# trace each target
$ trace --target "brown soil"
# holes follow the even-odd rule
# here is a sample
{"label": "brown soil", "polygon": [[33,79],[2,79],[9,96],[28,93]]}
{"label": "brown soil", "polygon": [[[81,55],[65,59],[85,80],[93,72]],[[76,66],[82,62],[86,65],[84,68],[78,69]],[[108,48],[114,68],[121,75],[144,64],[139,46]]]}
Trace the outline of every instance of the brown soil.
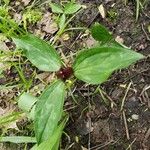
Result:
{"label": "brown soil", "polygon": [[[67,124],[63,135],[61,148],[65,150],[128,150],[149,150],[150,148],[150,95],[150,34],[148,31],[148,27],[150,24],[150,3],[142,10],[137,23],[135,20],[135,3],[131,0],[125,7],[123,0],[80,0],[78,1],[88,7],[73,20],[71,25],[77,27],[81,26],[90,27],[94,22],[98,22],[108,27],[113,33],[114,37],[120,36],[123,40],[125,45],[145,55],[145,59],[142,60],[126,69],[114,73],[107,82],[100,86],[101,92],[97,90],[98,86],[89,86],[82,82],[77,82],[73,90],[74,99],[78,100],[76,104],[70,95],[65,104],[65,109],[69,114],[70,118]],[[77,52],[77,49],[83,47],[91,42],[89,36],[87,36],[80,38],[83,33],[75,30],[75,33],[71,34],[71,39],[66,42],[61,41],[64,46],[63,48],[66,55],[72,52]],[[13,81],[16,76],[16,72],[10,71],[6,73],[8,78],[0,78],[0,84],[4,84]],[[107,11],[107,15],[103,20],[97,8],[101,3]],[[15,89],[11,91],[11,98],[15,96],[19,89]],[[23,147],[15,145],[13,150],[18,150]],[[51,35],[47,34],[42,37],[48,40]],[[30,75],[33,71],[32,69],[25,72]],[[28,63],[25,68],[30,68]],[[1,105],[6,105],[3,100]],[[1,98],[6,99],[5,95]],[[24,135],[28,135],[28,133],[24,133]],[[37,84],[37,79],[34,83]],[[24,123],[23,127],[27,125]],[[23,9],[22,7],[17,8]]]}
{"label": "brown soil", "polygon": [[[86,26],[90,26],[92,23],[97,22],[104,24],[112,31],[115,36],[120,36],[124,40],[124,44],[148,57],[127,69],[114,73],[111,77],[108,82],[107,82],[100,86],[104,93],[105,100],[100,94],[101,93],[92,94],[96,88],[95,86],[84,86],[82,82],[77,83],[75,92],[74,93],[79,104],[74,108],[69,111],[70,116],[70,120],[65,130],[68,135],[72,139],[68,140],[65,136],[63,139],[63,145],[69,142],[69,143],[65,148],[73,150],[87,149],[96,150],[124,150],[128,149],[137,150],[149,150],[150,148],[150,100],[150,60],[149,56],[150,52],[150,35],[148,32],[147,28],[150,23],[150,4],[146,7],[140,15],[139,20],[135,22],[135,4],[130,1],[126,7],[121,0],[115,1],[110,1],[108,0],[103,2],[99,0],[82,0],[81,2],[89,8],[76,18],[78,20],[72,23],[77,22]],[[108,15],[103,19],[96,8],[102,3],[107,11],[113,11],[117,13],[113,19]],[[121,105],[124,98],[125,102],[121,111]],[[80,42],[84,42],[83,38]],[[77,34],[77,39],[79,39]]]}

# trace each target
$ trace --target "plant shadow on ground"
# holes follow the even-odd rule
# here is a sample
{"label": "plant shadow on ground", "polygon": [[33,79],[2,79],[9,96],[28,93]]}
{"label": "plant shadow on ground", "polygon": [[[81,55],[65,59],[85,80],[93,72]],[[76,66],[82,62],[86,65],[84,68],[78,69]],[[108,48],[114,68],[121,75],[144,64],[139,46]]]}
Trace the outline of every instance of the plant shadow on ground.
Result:
{"label": "plant shadow on ground", "polygon": [[[101,87],[84,85],[82,82],[78,82],[75,87],[73,94],[78,103],[79,104],[74,103],[72,96],[69,96],[65,104],[65,109],[69,112],[70,118],[65,129],[66,134],[63,135],[62,144],[62,149],[64,148],[74,150],[78,150],[90,147],[93,150],[104,149],[102,150],[114,149],[118,150],[131,149],[135,150],[139,149],[148,150],[150,147],[149,139],[150,141],[150,120],[149,122],[150,114],[149,110],[150,108],[150,59],[148,56],[147,58],[139,62],[135,65],[121,71],[115,72],[108,81],[100,86]],[[96,21],[105,25],[112,31],[115,36],[119,36],[124,40],[124,44],[147,56],[150,54],[150,41],[147,29],[147,27],[150,23],[150,4],[142,12],[137,23],[135,21],[135,8],[132,2],[129,2],[126,7],[121,0],[115,1],[86,0],[82,0],[78,2],[85,4],[88,8],[73,20],[72,25],[77,27],[81,25],[88,27]],[[70,39],[66,42],[62,40],[60,42],[63,46],[62,48],[65,54],[69,54],[71,52],[77,52],[78,49],[93,42],[87,35],[83,37],[83,33],[79,34],[77,30],[75,33],[70,33]],[[116,18],[111,19],[109,15],[103,19],[99,13],[97,7],[102,3],[107,11],[114,10],[117,14]],[[5,108],[7,104],[4,99],[15,97],[18,90],[18,88],[13,88],[13,90],[8,91],[7,95],[1,95],[2,102],[0,107]],[[0,82],[5,83],[14,81],[17,75],[13,70],[6,72],[6,78],[1,78]],[[34,71],[34,69],[29,69],[30,65],[26,63],[26,77],[30,78],[30,76]],[[30,131],[30,127],[28,128],[26,122],[19,122],[19,126],[22,126],[22,131],[24,126],[28,132]],[[48,33],[42,34],[42,36],[47,40],[52,36]],[[21,146],[13,145],[15,149],[20,149]],[[41,82],[35,79],[34,84],[36,85]],[[124,111],[120,111],[122,103],[123,104]],[[7,46],[11,48],[11,45],[8,40]],[[32,24],[29,28],[32,32],[33,29]],[[49,73],[46,77],[44,78],[49,78]],[[43,84],[39,88],[43,89]],[[24,133],[24,135],[28,135],[30,133]],[[16,106],[13,105],[11,109]],[[20,7],[18,9],[24,9]],[[10,145],[6,147],[11,147]]]}

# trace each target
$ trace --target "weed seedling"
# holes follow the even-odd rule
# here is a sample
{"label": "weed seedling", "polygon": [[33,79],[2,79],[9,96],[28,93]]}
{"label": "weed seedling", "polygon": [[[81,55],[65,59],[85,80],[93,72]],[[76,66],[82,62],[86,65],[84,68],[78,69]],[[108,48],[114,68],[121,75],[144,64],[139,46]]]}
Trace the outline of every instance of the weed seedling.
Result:
{"label": "weed seedling", "polygon": [[42,17],[42,13],[37,9],[27,9],[27,10],[23,15],[23,20],[22,18],[23,22],[23,25],[25,30],[27,30],[27,23],[35,25],[33,24],[37,23]]}
{"label": "weed seedling", "polygon": [[81,5],[73,2],[73,1],[60,5],[61,4],[51,3],[50,2],[50,6],[51,8],[53,13],[56,14],[57,18],[56,21],[58,25],[59,29],[59,30],[56,35],[54,39],[53,44],[55,43],[60,36],[64,33],[65,29],[67,26],[78,13],[83,9],[84,9],[84,6]]}

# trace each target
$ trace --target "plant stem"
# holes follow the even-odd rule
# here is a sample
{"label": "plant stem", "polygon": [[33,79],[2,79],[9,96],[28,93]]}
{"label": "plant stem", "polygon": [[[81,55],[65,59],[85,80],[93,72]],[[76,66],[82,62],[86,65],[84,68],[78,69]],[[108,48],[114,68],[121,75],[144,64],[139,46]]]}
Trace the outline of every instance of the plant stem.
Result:
{"label": "plant stem", "polygon": [[81,9],[77,12],[72,16],[71,16],[61,29],[59,29],[59,30],[54,38],[53,42],[52,43],[53,46],[55,43],[64,32],[64,31],[67,26],[77,14],[81,12],[83,9]]}
{"label": "plant stem", "polygon": [[128,0],[124,0],[125,4],[126,6],[128,2]]}
{"label": "plant stem", "polygon": [[140,7],[140,1],[138,0],[136,0],[136,20],[137,22],[139,15],[139,13],[140,9],[139,11]]}
{"label": "plant stem", "polygon": [[86,30],[88,28],[84,27],[72,27],[74,28],[69,28],[65,30],[64,31],[64,32],[74,30]]}

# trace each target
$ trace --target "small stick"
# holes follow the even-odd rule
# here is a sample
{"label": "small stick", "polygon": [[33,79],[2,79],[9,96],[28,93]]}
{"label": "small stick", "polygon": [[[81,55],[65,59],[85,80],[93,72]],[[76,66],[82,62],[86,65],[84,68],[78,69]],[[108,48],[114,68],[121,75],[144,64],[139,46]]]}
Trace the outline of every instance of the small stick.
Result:
{"label": "small stick", "polygon": [[126,148],[126,150],[131,149],[131,147],[136,140],[138,138],[136,138],[130,143],[132,144],[128,144],[130,145]]}
{"label": "small stick", "polygon": [[[148,91],[150,88],[150,86],[148,86],[146,85],[143,89],[141,93],[140,92],[140,96],[143,96],[144,99],[146,96],[146,99],[148,104],[148,108],[150,108],[150,99],[147,93],[147,89]],[[145,96],[145,97],[144,97],[143,93],[144,94],[145,92]]]}
{"label": "small stick", "polygon": [[128,127],[126,118],[125,111],[123,111],[122,114],[123,114],[123,118],[126,131],[126,136],[128,140],[130,139]]}
{"label": "small stick", "polygon": [[140,92],[140,96],[146,91],[150,89],[150,86],[146,85],[143,89],[141,93]]}
{"label": "small stick", "polygon": [[149,138],[150,134],[150,128],[149,128],[144,138],[144,142]]}
{"label": "small stick", "polygon": [[100,88],[98,89],[102,90],[102,92],[111,103],[112,108],[114,104],[115,107],[116,105],[117,107],[117,105],[107,93],[101,89]]}
{"label": "small stick", "polygon": [[148,108],[150,108],[150,99],[147,92],[145,90],[145,95],[147,100]]}
{"label": "small stick", "polygon": [[[91,118],[89,114],[88,116],[89,124],[89,128],[88,141],[88,150],[91,150],[91,132],[90,134],[91,130],[91,126],[92,128],[91,122]],[[89,112],[91,111],[91,106],[89,92],[89,85],[88,88],[88,100]]]}
{"label": "small stick", "polygon": [[119,141],[119,139],[115,141],[114,140],[110,140],[110,141],[103,143],[105,144],[100,144],[90,148],[92,149],[90,150],[99,150],[109,145],[109,144],[113,145]]}
{"label": "small stick", "polygon": [[121,109],[120,110],[122,111],[124,106],[125,100],[129,91],[130,88],[132,83],[130,82],[128,86],[125,94],[122,100]]}
{"label": "small stick", "polygon": [[144,28],[144,26],[145,25],[141,24],[142,29],[148,41],[150,41],[150,38],[146,32]]}

